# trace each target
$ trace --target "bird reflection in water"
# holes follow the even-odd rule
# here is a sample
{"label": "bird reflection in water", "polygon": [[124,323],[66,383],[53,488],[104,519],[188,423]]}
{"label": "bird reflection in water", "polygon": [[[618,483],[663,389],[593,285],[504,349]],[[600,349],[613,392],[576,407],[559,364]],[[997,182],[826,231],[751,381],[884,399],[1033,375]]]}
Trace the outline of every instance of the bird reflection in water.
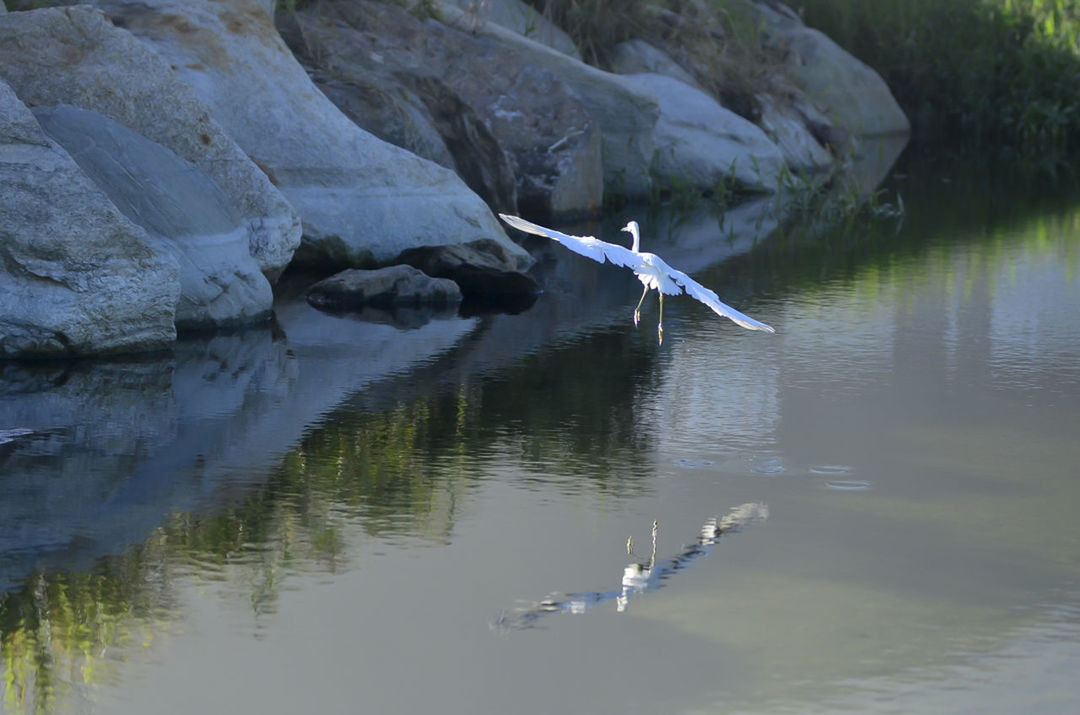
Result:
{"label": "bird reflection in water", "polygon": [[[600,604],[614,600],[617,612],[625,612],[633,598],[662,587],[673,574],[688,567],[697,560],[708,555],[722,536],[733,533],[754,522],[768,518],[768,507],[763,503],[746,503],[732,509],[724,516],[707,520],[702,526],[696,541],[682,549],[677,555],[659,562],[656,559],[659,524],[653,521],[651,554],[647,562],[633,561],[625,567],[619,590],[565,594],[553,594],[540,601],[502,612],[492,624],[493,629],[501,631],[518,630],[536,627],[540,618],[546,615],[559,613],[582,614]],[[633,537],[627,540],[627,554],[633,556]]]}

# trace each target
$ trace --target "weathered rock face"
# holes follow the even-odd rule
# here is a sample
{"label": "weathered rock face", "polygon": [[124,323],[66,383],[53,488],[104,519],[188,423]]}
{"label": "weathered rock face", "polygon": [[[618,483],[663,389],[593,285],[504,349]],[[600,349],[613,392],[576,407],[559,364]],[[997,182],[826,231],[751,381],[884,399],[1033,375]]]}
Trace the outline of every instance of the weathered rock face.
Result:
{"label": "weathered rock face", "polygon": [[703,92],[668,76],[653,74],[627,75],[627,79],[658,97],[661,113],[656,128],[656,156],[653,169],[660,183],[680,183],[707,189],[734,181],[745,189],[775,191],[784,162],[780,152],[759,127],[723,107]]}
{"label": "weathered rock face", "polygon": [[307,294],[307,301],[320,309],[345,310],[368,306],[385,309],[400,306],[412,307],[423,306],[441,307],[458,304],[462,299],[462,293],[454,281],[443,278],[432,278],[420,270],[406,265],[396,265],[374,270],[349,269],[312,285]]}
{"label": "weathered rock face", "polygon": [[[318,88],[350,119],[360,127],[381,139],[454,171],[495,211],[516,210],[517,204],[514,172],[510,159],[475,111],[435,77],[413,75],[390,70],[381,54],[380,61],[351,73],[334,74],[321,68],[325,63],[325,55],[313,56],[294,12],[277,15],[277,27]],[[408,22],[418,22],[410,16],[403,16]]]}
{"label": "weathered rock face", "polygon": [[267,276],[274,279],[288,263],[299,240],[299,220],[289,204],[212,117],[189,86],[178,80],[173,69],[155,52],[127,32],[113,26],[101,12],[83,5],[10,13],[0,18],[0,74],[7,80],[23,102],[31,106],[66,103],[97,112],[136,131],[205,171],[225,192],[249,234],[250,252]]}
{"label": "weathered rock face", "polygon": [[221,189],[199,169],[177,157],[174,153],[97,113],[66,105],[35,108],[34,113],[42,128],[67,151],[87,176],[99,186],[123,215],[146,231],[156,249],[173,257],[179,263],[180,296],[176,306],[175,322],[178,330],[203,329],[249,324],[269,317],[273,298],[270,286],[249,251],[248,236]]}
{"label": "weathered rock face", "polygon": [[515,210],[518,205],[515,173],[511,159],[488,127],[469,105],[439,79],[432,77],[401,78],[405,84],[423,97],[431,114],[433,125],[439,133],[452,157],[457,174],[475,191],[483,197],[493,211],[502,212],[508,207]]}
{"label": "weathered rock face", "polygon": [[825,170],[832,166],[834,161],[833,157],[821,144],[809,128],[813,123],[796,105],[782,102],[772,96],[762,94],[757,97],[761,109],[760,126],[778,147],[788,168],[796,173],[802,172],[813,173]]}
{"label": "weathered rock face", "polygon": [[149,351],[165,348],[175,340],[174,311],[179,295],[178,267],[175,258],[156,250],[144,231],[127,220],[63,150],[46,136],[33,116],[5,82],[0,80],[0,213],[0,358],[67,357],[93,354]]}
{"label": "weathered rock face", "polygon": [[266,12],[251,0],[149,0],[145,1],[101,0],[95,3],[170,62],[179,78],[191,85],[231,136],[266,173],[303,217],[305,255],[344,265],[382,264],[409,247],[460,243],[486,237],[499,242],[525,266],[532,260],[508,239],[483,201],[450,171],[382,141],[356,126],[316,89],[279,36]]}
{"label": "weathered rock face", "polygon": [[[442,136],[435,125],[435,120],[422,99],[395,79],[370,72],[346,78],[333,76],[316,69],[308,69],[314,83],[346,116],[363,129],[392,144],[404,148],[417,155],[452,170],[457,170],[454,160]],[[483,192],[471,184],[471,188],[487,200]]]}
{"label": "weathered rock face", "polygon": [[464,12],[474,25],[473,30],[488,22],[496,24],[577,59],[581,59],[580,53],[572,40],[563,30],[551,22],[533,7],[519,0],[484,0],[480,3],[475,0],[441,0],[440,6],[451,4]]}
{"label": "weathered rock face", "polygon": [[[600,135],[573,91],[546,70],[529,64],[522,55],[487,38],[475,37],[432,20],[423,23],[398,7],[382,2],[319,2],[296,13],[297,33],[285,32],[298,55],[311,60],[320,71],[347,82],[373,76],[405,87],[424,102],[462,177],[494,207],[507,206],[507,190],[500,188],[507,156],[515,180],[516,204],[510,211],[563,216],[594,213],[602,203],[603,187]],[[485,139],[489,133],[497,145]]]}
{"label": "weathered rock face", "polygon": [[[655,98],[620,76],[602,71],[493,23],[487,23],[474,29],[478,36],[492,39],[520,54],[522,65],[544,68],[571,87],[585,108],[588,115],[600,128],[602,147],[604,189],[632,197],[647,196],[651,182],[649,169],[653,156],[653,132],[659,113]],[[470,29],[469,17],[452,7],[444,7],[443,16],[450,26],[465,30]],[[511,104],[499,108],[505,112],[517,111]]]}

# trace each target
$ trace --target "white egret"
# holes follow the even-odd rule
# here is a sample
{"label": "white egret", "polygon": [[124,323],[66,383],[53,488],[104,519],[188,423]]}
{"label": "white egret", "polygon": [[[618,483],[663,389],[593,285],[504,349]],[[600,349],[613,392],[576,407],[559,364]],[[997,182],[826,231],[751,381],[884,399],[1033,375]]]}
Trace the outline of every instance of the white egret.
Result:
{"label": "white egret", "polygon": [[644,285],[644,290],[634,313],[634,323],[636,327],[640,320],[640,308],[650,288],[658,291],[660,309],[658,327],[658,338],[661,345],[663,338],[663,295],[677,295],[684,292],[707,306],[720,316],[728,318],[744,328],[774,333],[774,329],[732,308],[721,301],[715,293],[695,281],[684,273],[668,266],[660,257],[652,253],[639,251],[640,239],[638,222],[631,220],[621,230],[631,233],[633,246],[629,249],[588,236],[573,236],[535,224],[515,216],[499,214],[500,218],[511,226],[525,232],[547,237],[560,243],[575,252],[601,263],[608,261],[618,266],[630,268]]}

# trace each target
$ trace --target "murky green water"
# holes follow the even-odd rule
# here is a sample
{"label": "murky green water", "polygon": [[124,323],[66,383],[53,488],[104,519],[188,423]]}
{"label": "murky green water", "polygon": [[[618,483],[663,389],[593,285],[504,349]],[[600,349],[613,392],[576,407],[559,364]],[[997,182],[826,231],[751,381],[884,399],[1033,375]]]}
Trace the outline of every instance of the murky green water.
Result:
{"label": "murky green water", "polygon": [[656,346],[654,297],[637,331],[630,320],[641,287],[629,274],[553,250],[540,266],[547,293],[520,315],[411,317],[408,327],[319,314],[297,301],[282,300],[274,328],[187,342],[166,358],[37,368],[0,366],[0,710],[8,711],[350,713],[875,712],[1066,712],[1080,699],[1080,470],[1080,203],[1027,197],[970,177],[912,174],[898,181],[908,212],[903,220],[823,233],[799,225],[780,232],[753,207],[683,221],[640,216],[650,247],[750,314],[777,327],[777,335],[746,332],[684,298],[665,304],[665,343]]}

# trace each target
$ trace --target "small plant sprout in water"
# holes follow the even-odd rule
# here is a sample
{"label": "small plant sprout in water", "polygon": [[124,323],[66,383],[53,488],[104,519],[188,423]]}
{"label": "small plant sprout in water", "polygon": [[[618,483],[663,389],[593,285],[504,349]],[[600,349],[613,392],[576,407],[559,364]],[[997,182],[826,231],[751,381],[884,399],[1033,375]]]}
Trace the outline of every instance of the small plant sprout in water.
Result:
{"label": "small plant sprout in water", "polygon": [[630,233],[632,237],[632,246],[629,250],[623,246],[605,242],[590,236],[573,236],[535,224],[515,216],[499,214],[500,218],[511,226],[525,232],[550,238],[560,243],[575,252],[601,263],[608,261],[618,266],[630,268],[644,285],[644,289],[633,316],[635,327],[639,324],[641,306],[649,290],[654,289],[658,291],[660,310],[658,328],[658,341],[663,344],[663,295],[678,295],[684,292],[707,306],[720,316],[728,318],[744,328],[774,333],[773,328],[742,313],[721,302],[715,293],[696,282],[686,274],[667,265],[659,256],[639,250],[640,240],[639,228],[636,221],[629,221],[621,230]]}

